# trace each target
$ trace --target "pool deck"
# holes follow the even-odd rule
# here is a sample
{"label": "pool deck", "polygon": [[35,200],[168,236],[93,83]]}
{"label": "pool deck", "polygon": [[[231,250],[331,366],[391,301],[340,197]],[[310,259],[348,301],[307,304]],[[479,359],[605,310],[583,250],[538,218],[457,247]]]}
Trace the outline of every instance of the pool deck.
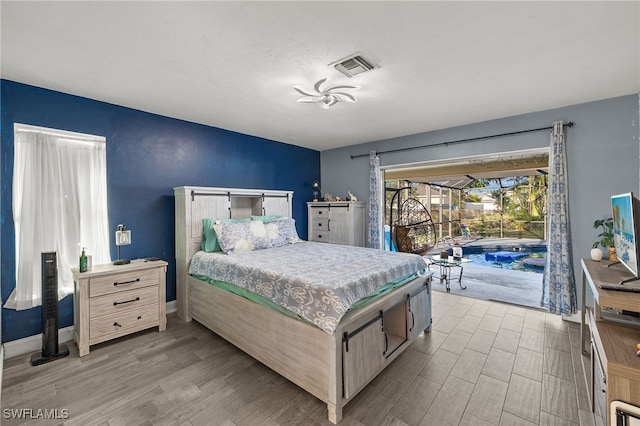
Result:
{"label": "pool deck", "polygon": [[[502,302],[536,309],[540,309],[540,301],[542,285],[542,274],[531,272],[516,271],[489,267],[471,263],[464,263],[463,283],[468,289],[462,290],[456,281],[452,281],[450,286],[452,294],[480,299]],[[458,238],[454,239],[462,246],[464,253],[465,247],[476,249],[483,248],[510,251],[524,251],[528,248],[539,249],[546,246],[546,241],[535,239],[492,238]],[[440,243],[424,256],[426,257],[438,254],[442,251],[451,248],[454,242],[447,240],[444,245]],[[432,288],[437,291],[445,291],[445,286],[436,278]]]}

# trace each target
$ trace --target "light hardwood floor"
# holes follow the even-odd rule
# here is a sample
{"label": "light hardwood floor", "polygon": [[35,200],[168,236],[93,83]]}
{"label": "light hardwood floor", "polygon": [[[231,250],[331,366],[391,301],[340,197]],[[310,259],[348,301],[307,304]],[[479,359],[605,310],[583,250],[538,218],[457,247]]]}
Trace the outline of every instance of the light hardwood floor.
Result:
{"label": "light hardwood floor", "polygon": [[[1,421],[3,425],[176,425],[328,425],[326,405],[254,360],[197,323],[185,323],[170,314],[167,330],[162,333],[150,330],[94,346],[89,355],[79,359],[76,344],[70,343],[71,356],[33,368],[27,355],[5,360]],[[593,425],[581,363],[578,324],[565,322],[559,317],[535,310],[442,293],[433,292],[433,331],[422,336],[344,409],[343,425]],[[47,409],[57,409],[60,416],[68,409],[68,420],[7,420],[7,409]]]}

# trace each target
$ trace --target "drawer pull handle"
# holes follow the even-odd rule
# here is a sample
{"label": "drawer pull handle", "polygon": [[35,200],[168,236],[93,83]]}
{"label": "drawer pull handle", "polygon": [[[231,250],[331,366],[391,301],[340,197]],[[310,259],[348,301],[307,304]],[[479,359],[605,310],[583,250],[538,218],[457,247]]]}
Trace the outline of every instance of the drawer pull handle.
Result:
{"label": "drawer pull handle", "polygon": [[115,327],[122,327],[118,322],[114,322],[113,325]]}
{"label": "drawer pull handle", "polygon": [[140,299],[140,297],[136,297],[135,299],[127,300],[128,301],[118,302],[119,301],[113,302],[114,307],[115,306],[130,303],[141,300]]}
{"label": "drawer pull handle", "polygon": [[137,278],[134,280],[122,282],[114,282],[114,286],[129,284],[135,283],[140,281],[140,278]]}
{"label": "drawer pull handle", "polygon": [[143,318],[140,316],[137,317],[138,321],[139,320]]}

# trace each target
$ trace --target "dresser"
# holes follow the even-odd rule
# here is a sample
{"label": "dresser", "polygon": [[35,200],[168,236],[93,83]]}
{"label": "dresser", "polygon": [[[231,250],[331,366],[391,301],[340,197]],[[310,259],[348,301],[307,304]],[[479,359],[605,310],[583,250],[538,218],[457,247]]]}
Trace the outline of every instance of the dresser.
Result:
{"label": "dresser", "polygon": [[92,269],[81,274],[77,268],[72,269],[74,284],[74,339],[78,345],[80,357],[88,354],[90,346],[155,326],[161,331],[166,330],[166,276],[167,262],[160,260],[150,261],[139,259],[125,265],[94,265]]}
{"label": "dresser", "polygon": [[589,259],[582,259],[582,299],[581,348],[584,355],[588,356],[591,361],[587,364],[583,363],[596,426],[610,424],[611,414],[610,406],[612,402],[619,401],[636,407],[640,406],[640,357],[636,356],[636,344],[640,343],[640,318],[633,313],[640,312],[640,293],[601,289],[600,285],[604,283],[615,284],[631,275],[622,265],[611,265],[606,261],[597,262]]}
{"label": "dresser", "polygon": [[308,209],[308,241],[322,242],[358,246],[365,246],[365,222],[366,202],[352,202],[342,201],[340,202],[311,202],[307,203]]}

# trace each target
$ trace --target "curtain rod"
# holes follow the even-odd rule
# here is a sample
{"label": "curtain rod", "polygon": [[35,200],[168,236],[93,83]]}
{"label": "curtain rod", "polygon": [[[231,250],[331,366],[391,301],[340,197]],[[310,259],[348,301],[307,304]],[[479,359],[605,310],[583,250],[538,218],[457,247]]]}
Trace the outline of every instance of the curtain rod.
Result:
{"label": "curtain rod", "polygon": [[84,141],[101,142],[106,142],[106,137],[104,136],[81,133],[62,130],[37,126],[18,123],[14,123],[14,132],[25,132],[46,133],[65,139],[76,139]]}
{"label": "curtain rod", "polygon": [[[553,126],[548,126],[546,127],[538,128],[505,133],[485,136],[449,141],[433,144],[424,145],[412,147],[401,148],[383,151],[377,151],[376,154],[383,154],[426,148],[441,146],[445,146],[479,140],[495,138],[540,131],[553,129]],[[369,156],[369,153],[365,154],[351,155],[351,159]],[[573,127],[573,122],[563,123],[564,127]]]}

